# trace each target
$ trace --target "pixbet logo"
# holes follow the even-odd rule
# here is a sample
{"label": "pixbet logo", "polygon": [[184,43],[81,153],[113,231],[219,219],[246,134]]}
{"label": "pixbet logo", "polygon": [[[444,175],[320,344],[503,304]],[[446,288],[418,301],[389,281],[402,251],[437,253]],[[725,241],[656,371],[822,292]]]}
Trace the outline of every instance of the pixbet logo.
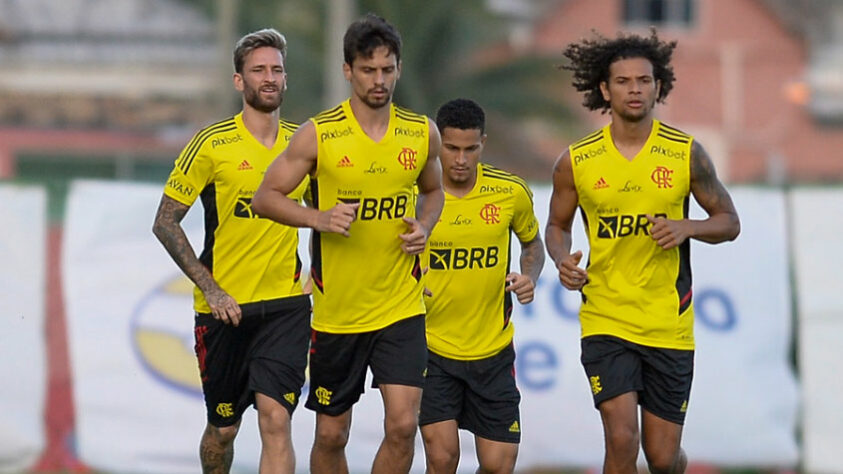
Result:
{"label": "pixbet logo", "polygon": [[239,133],[234,136],[229,136],[221,137],[213,139],[211,143],[213,148],[239,142],[243,140]]}
{"label": "pixbet logo", "polygon": [[320,134],[320,142],[324,142],[330,140],[344,137],[348,136],[353,135],[353,131],[350,125],[344,129],[340,129],[328,130]]}
{"label": "pixbet logo", "polygon": [[663,147],[659,145],[653,145],[650,150],[650,154],[658,154],[675,159],[686,160],[686,153],[684,150],[680,152],[669,148]]}
{"label": "pixbet logo", "polygon": [[606,145],[604,144],[599,148],[591,149],[584,152],[580,153],[574,155],[574,164],[577,165],[584,161],[601,155],[607,151]]}
{"label": "pixbet logo", "polygon": [[425,137],[425,131],[421,129],[404,128],[400,127],[396,127],[394,133],[395,136],[417,137],[421,138]]}

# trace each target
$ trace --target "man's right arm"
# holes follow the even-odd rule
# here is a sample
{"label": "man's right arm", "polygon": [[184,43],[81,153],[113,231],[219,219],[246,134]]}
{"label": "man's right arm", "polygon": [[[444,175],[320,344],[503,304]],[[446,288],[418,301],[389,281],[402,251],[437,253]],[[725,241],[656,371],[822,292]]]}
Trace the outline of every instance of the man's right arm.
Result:
{"label": "man's right arm", "polygon": [[560,282],[567,288],[571,290],[580,290],[587,280],[587,272],[577,266],[583,256],[581,251],[570,254],[572,242],[571,228],[578,203],[578,197],[573,177],[573,172],[569,153],[567,149],[556,161],[553,171],[553,190],[551,195],[549,215],[546,228],[545,241],[546,248],[558,271]]}
{"label": "man's right arm", "polygon": [[241,315],[241,311],[236,301],[219,286],[208,269],[199,261],[180,223],[188,211],[190,207],[163,194],[157,211],[153,227],[153,232],[182,271],[202,292],[215,318],[219,319],[226,323],[238,325]]}
{"label": "man's right arm", "polygon": [[298,128],[287,147],[273,162],[267,169],[265,175],[252,200],[252,209],[261,216],[286,225],[296,227],[308,227],[323,232],[336,232],[348,236],[348,230],[356,215],[356,205],[341,203],[326,211],[302,206],[287,196],[296,188],[305,176],[315,172],[317,161],[318,145],[315,125],[309,120]]}

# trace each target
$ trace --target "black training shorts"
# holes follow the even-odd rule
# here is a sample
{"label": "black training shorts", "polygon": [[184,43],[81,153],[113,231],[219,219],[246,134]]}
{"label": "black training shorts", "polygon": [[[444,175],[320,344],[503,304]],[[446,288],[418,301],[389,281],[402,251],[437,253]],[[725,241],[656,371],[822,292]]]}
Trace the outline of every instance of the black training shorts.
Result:
{"label": "black training shorts", "polygon": [[463,361],[448,358],[429,352],[428,369],[421,405],[420,426],[453,419],[457,421],[459,427],[467,430],[480,437],[499,442],[520,443],[521,427],[519,406],[521,397],[516,385],[514,365],[515,353],[511,344],[497,354],[481,360]]}
{"label": "black training shorts", "polygon": [[394,323],[380,330],[361,333],[339,334],[313,331],[311,338],[310,361],[310,392],[305,406],[317,412],[334,416],[342,414],[355,404],[364,390],[367,366],[372,370],[374,387],[384,384],[391,384],[423,387],[427,356],[424,315],[417,315]]}
{"label": "black training shorts", "polygon": [[195,351],[197,356],[209,423],[218,427],[229,426],[237,423],[248,406],[254,404],[255,392],[264,394],[278,401],[292,414],[297,405],[305,377],[311,308],[309,297],[302,295],[264,302],[241,305],[242,319],[237,327],[219,321],[210,314],[198,313],[195,319]]}
{"label": "black training shorts", "polygon": [[682,425],[684,421],[689,399],[693,375],[694,351],[659,348],[637,344],[612,336],[599,335],[583,338],[581,342],[582,351],[581,360],[590,384],[595,407],[604,401],[624,393],[637,392],[639,405],[643,408],[661,418]]}

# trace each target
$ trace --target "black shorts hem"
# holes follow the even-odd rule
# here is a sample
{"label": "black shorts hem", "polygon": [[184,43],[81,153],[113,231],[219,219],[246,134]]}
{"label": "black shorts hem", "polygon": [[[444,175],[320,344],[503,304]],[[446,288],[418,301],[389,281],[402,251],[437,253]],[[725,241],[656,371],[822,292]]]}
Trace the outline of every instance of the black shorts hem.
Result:
{"label": "black shorts hem", "polygon": [[478,430],[472,427],[461,425],[460,424],[459,428],[470,432],[476,436],[493,441],[514,444],[520,444],[520,432],[518,435],[514,435],[510,437],[500,436]]}
{"label": "black shorts hem", "polygon": [[428,419],[419,419],[419,427],[424,426],[436,423],[453,420],[457,422],[456,417],[452,416],[442,416],[444,417],[439,417]]}
{"label": "black shorts hem", "polygon": [[408,380],[396,380],[384,381],[380,380],[376,381],[373,380],[372,384],[372,388],[379,388],[380,385],[397,385],[414,387],[423,389],[425,384],[424,380],[419,381],[417,380],[412,381]]}
{"label": "black shorts hem", "polygon": [[677,424],[684,427],[684,415],[681,420],[677,419],[678,417],[666,414],[666,413],[654,410],[650,407],[645,406],[641,405],[642,409],[646,410],[657,417],[669,422]]}
{"label": "black shorts hem", "polygon": [[336,405],[328,407],[324,407],[318,404],[312,404],[308,401],[304,403],[304,407],[312,411],[317,414],[325,415],[334,417],[339,416],[343,414],[352,408],[357,402],[352,403],[347,406],[342,406]]}
{"label": "black shorts hem", "polygon": [[225,428],[233,426],[237,424],[242,418],[242,414],[237,417],[231,417],[231,419],[221,420],[215,420],[208,418],[207,421],[208,424],[217,428]]}
{"label": "black shorts hem", "polygon": [[[617,392],[610,395],[601,395],[599,400],[595,397],[593,397],[594,407],[599,410],[599,404],[600,404],[613,398],[623,395],[627,393],[638,393],[642,389],[628,389],[626,390],[622,390]],[[640,401],[636,404],[640,405]]]}
{"label": "black shorts hem", "polygon": [[[289,404],[286,400],[275,395],[267,393],[257,390],[255,390],[254,393],[255,395],[259,393],[264,395],[276,401],[287,410],[289,414],[291,419],[296,408],[298,404],[294,405]],[[257,411],[257,402],[256,400],[254,406]]]}

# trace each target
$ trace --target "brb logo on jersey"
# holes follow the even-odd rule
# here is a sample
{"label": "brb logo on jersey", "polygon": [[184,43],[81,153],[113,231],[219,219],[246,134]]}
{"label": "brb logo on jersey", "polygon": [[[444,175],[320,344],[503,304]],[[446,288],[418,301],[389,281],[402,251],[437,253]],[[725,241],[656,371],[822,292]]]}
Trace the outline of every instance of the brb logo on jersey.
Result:
{"label": "brb logo on jersey", "polygon": [[255,213],[252,209],[251,204],[252,200],[251,198],[239,197],[235,203],[234,216],[244,218],[259,218],[260,216]]}
{"label": "brb logo on jersey", "polygon": [[399,195],[394,197],[372,198],[348,199],[341,198],[340,201],[351,204],[358,203],[360,204],[357,210],[357,218],[364,221],[391,219],[401,218],[407,215],[407,209],[410,198],[406,195]]}
{"label": "brb logo on jersey", "polygon": [[[630,236],[649,235],[649,229],[650,223],[645,214],[639,214],[637,215],[624,215],[602,216],[598,216],[598,230],[597,237],[606,239],[621,238]],[[655,214],[655,217],[667,217],[665,213]]]}
{"label": "brb logo on jersey", "polygon": [[488,203],[481,210],[479,216],[488,224],[496,224],[500,222],[500,214],[501,208],[492,203]]}
{"label": "brb logo on jersey", "polygon": [[651,180],[657,184],[659,189],[673,188],[672,181],[672,175],[674,171],[663,166],[657,166],[651,174]]}
{"label": "brb logo on jersey", "polygon": [[408,147],[404,147],[399,153],[397,157],[398,162],[404,167],[404,170],[415,170],[417,166],[416,161],[417,154],[418,152]]}
{"label": "brb logo on jersey", "polygon": [[429,267],[433,270],[452,270],[492,268],[498,264],[499,247],[495,246],[485,247],[481,247],[442,249],[431,249],[430,254]]}

